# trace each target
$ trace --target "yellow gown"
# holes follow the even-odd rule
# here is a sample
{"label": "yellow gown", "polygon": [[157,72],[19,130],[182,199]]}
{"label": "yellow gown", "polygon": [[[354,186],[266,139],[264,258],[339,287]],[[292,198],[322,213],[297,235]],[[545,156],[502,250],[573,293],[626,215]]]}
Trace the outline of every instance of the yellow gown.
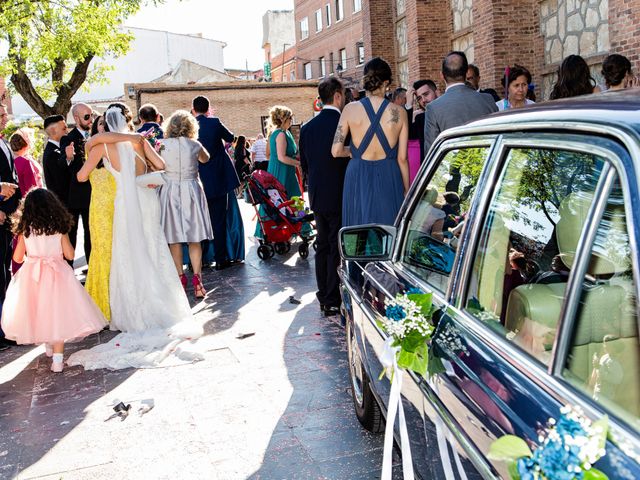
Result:
{"label": "yellow gown", "polygon": [[90,181],[92,189],[89,216],[92,249],[85,286],[89,294],[100,309],[108,321],[110,321],[109,286],[112,246],[112,233],[114,210],[114,203],[116,191],[116,184],[112,175],[104,168],[97,168],[90,175]]}

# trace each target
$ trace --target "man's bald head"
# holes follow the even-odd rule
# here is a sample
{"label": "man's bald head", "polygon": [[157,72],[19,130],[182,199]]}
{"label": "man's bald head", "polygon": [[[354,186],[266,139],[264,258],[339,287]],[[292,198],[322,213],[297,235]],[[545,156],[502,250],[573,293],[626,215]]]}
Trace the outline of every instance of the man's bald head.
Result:
{"label": "man's bald head", "polygon": [[467,70],[468,70],[468,62],[466,56],[463,52],[454,51],[451,52],[444,58],[442,66],[442,74],[446,83],[449,84],[459,82],[465,82]]}

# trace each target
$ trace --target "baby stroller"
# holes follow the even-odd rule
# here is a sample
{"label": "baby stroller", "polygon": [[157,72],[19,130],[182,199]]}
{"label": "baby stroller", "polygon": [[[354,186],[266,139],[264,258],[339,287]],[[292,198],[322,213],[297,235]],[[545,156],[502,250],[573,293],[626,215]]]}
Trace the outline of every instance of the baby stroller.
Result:
{"label": "baby stroller", "polygon": [[[291,247],[291,237],[298,236],[302,242],[298,247],[298,253],[303,258],[307,258],[309,253],[309,243],[314,238],[314,234],[302,234],[304,224],[310,225],[314,215],[303,210],[296,211],[293,207],[295,201],[288,199],[284,186],[271,174],[262,170],[255,170],[246,180],[246,189],[250,201],[255,208],[257,217],[263,235],[257,253],[260,259],[265,260],[272,258],[277,253],[281,255],[288,253]],[[259,206],[263,207],[261,212]]]}

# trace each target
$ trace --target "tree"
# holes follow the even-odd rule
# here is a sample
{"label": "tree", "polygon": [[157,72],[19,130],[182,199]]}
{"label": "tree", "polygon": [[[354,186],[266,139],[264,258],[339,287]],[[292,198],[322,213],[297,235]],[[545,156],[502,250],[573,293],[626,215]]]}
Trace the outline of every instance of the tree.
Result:
{"label": "tree", "polygon": [[0,59],[0,73],[8,76],[13,87],[37,114],[44,117],[55,114],[67,115],[71,107],[71,99],[84,84],[104,81],[108,66],[92,61],[96,58],[117,57],[127,52],[132,35],[120,29],[124,20],[139,10],[142,4],[150,2],[156,4],[164,0],[0,0],[0,39],[8,43],[8,53],[6,59]]}

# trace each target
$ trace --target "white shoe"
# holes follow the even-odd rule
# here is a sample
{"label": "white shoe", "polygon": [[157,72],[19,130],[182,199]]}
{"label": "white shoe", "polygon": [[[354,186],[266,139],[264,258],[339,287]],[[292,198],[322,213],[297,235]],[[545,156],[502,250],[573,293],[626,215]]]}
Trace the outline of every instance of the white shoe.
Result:
{"label": "white shoe", "polygon": [[63,354],[53,354],[53,359],[51,367],[51,371],[57,373],[59,373],[63,371],[64,365],[63,358]]}

